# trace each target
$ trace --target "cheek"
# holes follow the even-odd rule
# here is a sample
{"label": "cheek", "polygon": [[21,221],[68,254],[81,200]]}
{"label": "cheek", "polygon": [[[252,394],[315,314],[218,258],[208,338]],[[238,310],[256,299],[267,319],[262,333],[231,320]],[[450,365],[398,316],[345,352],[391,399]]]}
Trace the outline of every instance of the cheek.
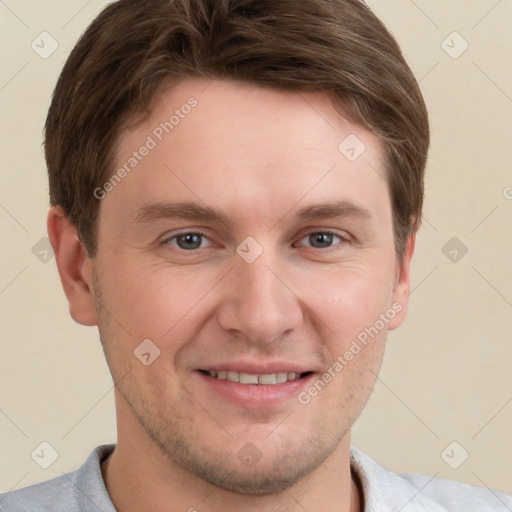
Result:
{"label": "cheek", "polygon": [[366,328],[373,326],[383,313],[389,311],[393,285],[391,268],[387,269],[384,265],[358,265],[354,264],[325,272],[312,274],[302,281],[301,296],[306,304],[324,324],[327,334],[334,344],[340,344],[339,350],[343,348],[344,344],[353,339]]}
{"label": "cheek", "polygon": [[[225,286],[229,286],[230,279],[221,279],[230,267],[201,267],[182,269],[156,265],[138,264],[127,256],[118,255],[114,264],[105,267],[101,273],[100,283],[103,291],[102,301],[115,320],[113,327],[120,331],[119,323],[131,336],[132,344],[136,345],[146,338],[151,339],[163,349],[169,348],[169,340],[187,340],[203,324],[219,305],[216,297],[226,294]],[[296,295],[296,300],[302,303],[304,325],[313,324],[317,329],[325,331],[330,353],[342,353],[345,346],[363,330],[372,325],[389,306],[392,287],[392,269],[370,261],[354,261],[336,265],[303,265],[283,268],[283,280]]]}
{"label": "cheek", "polygon": [[128,331],[134,340],[149,338],[165,347],[164,339],[177,338],[179,332],[183,338],[187,336],[184,330],[190,329],[192,320],[195,326],[200,321],[197,317],[202,301],[207,301],[208,291],[213,289],[219,278],[218,273],[197,271],[180,272],[179,269],[162,268],[162,266],[134,265],[132,261],[125,261],[120,258],[108,273],[103,272],[101,284],[105,292],[102,298],[105,306],[116,320]]}
{"label": "cheek", "polygon": [[[325,365],[321,375],[299,398],[300,404],[309,404],[313,415],[326,416],[327,420],[345,427],[353,422],[368,399],[375,384],[383,357],[388,324],[394,316],[394,311],[389,307],[393,281],[384,277],[385,273],[367,268],[337,273],[337,278],[315,280],[314,284],[304,289],[314,313],[320,320],[319,325],[324,326]],[[330,413],[325,412],[326,403],[330,404]]]}

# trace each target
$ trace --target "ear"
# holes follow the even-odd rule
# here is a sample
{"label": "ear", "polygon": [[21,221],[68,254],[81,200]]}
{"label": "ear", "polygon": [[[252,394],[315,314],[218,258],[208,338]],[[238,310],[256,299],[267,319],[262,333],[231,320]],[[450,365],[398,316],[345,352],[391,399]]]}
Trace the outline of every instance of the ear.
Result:
{"label": "ear", "polygon": [[392,330],[398,328],[403,322],[406,316],[410,291],[410,266],[412,257],[414,252],[416,237],[416,232],[413,232],[407,239],[406,249],[402,261],[397,263],[395,278],[395,284],[392,296],[392,309],[396,312],[396,316],[388,323],[388,330]]}
{"label": "ear", "polygon": [[54,252],[60,277],[69,305],[69,309],[71,316],[77,323],[89,326],[97,325],[97,319],[93,296],[92,275],[92,262],[77,235],[76,229],[71,223],[60,207],[54,206],[49,209],[47,221],[48,236]]}

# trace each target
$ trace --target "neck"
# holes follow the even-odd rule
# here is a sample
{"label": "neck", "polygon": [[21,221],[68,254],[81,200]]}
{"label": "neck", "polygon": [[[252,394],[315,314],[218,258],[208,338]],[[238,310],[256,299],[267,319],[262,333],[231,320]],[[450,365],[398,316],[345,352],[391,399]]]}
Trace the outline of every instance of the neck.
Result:
{"label": "neck", "polygon": [[249,512],[265,510],[295,512],[328,510],[340,512],[358,512],[362,510],[362,493],[357,477],[350,472],[350,431],[343,437],[336,449],[320,467],[288,489],[279,494],[253,495],[239,494],[219,488],[176,465],[162,451],[146,434],[138,422],[118,421],[118,440],[114,453],[102,464],[102,473],[105,484],[115,508],[120,512],[132,512],[143,510],[158,512],[169,511],[169,503],[173,510],[204,512],[224,511],[231,512],[242,510]]}

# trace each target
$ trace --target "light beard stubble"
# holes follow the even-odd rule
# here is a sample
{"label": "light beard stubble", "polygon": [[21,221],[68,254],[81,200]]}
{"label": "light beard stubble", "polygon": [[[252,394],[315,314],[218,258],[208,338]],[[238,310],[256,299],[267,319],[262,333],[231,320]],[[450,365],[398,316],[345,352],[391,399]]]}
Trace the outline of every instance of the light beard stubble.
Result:
{"label": "light beard stubble", "polygon": [[[158,447],[169,462],[170,471],[175,467],[185,471],[224,490],[245,495],[267,495],[280,493],[288,489],[320,467],[336,449],[341,441],[349,431],[360,412],[352,420],[345,424],[341,434],[329,435],[325,424],[318,418],[307,440],[300,443],[299,447],[281,444],[278,450],[273,446],[267,453],[272,453],[272,460],[265,461],[265,456],[250,468],[245,467],[235,453],[229,453],[225,449],[206,444],[198,435],[191,434],[190,424],[173,418],[184,416],[169,414],[164,418],[161,413],[162,409],[153,399],[159,395],[144,396],[134,374],[115,359],[111,349],[113,337],[111,316],[103,305],[101,289],[97,275],[93,268],[92,276],[100,339],[106,359],[117,389],[131,409],[135,417],[147,435]],[[220,431],[227,438],[224,442],[227,447],[237,445],[230,433]],[[221,430],[212,418],[212,428]],[[246,438],[245,443],[252,441]]]}

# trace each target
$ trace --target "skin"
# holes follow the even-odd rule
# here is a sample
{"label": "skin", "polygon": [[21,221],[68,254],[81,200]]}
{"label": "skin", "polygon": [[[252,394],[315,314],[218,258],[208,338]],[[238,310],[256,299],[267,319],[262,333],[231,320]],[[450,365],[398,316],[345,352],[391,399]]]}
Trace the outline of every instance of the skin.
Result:
{"label": "skin", "polygon": [[[58,206],[50,208],[48,230],[73,320],[85,325],[98,325],[109,368],[116,384],[117,448],[102,469],[108,491],[117,510],[277,511],[315,510],[360,511],[363,505],[357,480],[351,476],[349,461],[350,429],[370,397],[382,361],[387,331],[399,327],[406,315],[415,233],[410,236],[404,258],[400,262],[394,252],[391,203],[385,177],[382,145],[377,137],[338,114],[326,94],[285,92],[227,80],[204,81],[192,77],[158,94],[150,117],[121,134],[115,161],[119,167],[146,141],[156,127],[192,96],[199,102],[100,203],[97,255],[91,260],[76,237],[76,232]],[[306,405],[295,397],[264,408],[233,402],[211,387],[198,369],[239,361],[258,363],[274,360],[293,362],[321,377],[365,328],[370,326],[395,303],[403,309]],[[190,201],[220,209],[232,218],[230,222],[173,218],[135,222],[142,206],[159,201]],[[305,206],[347,199],[369,211],[369,216],[346,215],[332,218],[299,219],[296,213]],[[365,143],[364,153],[351,163],[337,148],[352,133]],[[133,354],[143,339],[151,339],[161,354],[147,367]],[[264,250],[256,260],[248,264],[235,250],[250,235]],[[238,452],[250,442],[260,457],[257,463],[243,464]],[[207,235],[187,244],[172,235],[199,231]],[[337,234],[318,245],[314,233],[327,231]]]}

